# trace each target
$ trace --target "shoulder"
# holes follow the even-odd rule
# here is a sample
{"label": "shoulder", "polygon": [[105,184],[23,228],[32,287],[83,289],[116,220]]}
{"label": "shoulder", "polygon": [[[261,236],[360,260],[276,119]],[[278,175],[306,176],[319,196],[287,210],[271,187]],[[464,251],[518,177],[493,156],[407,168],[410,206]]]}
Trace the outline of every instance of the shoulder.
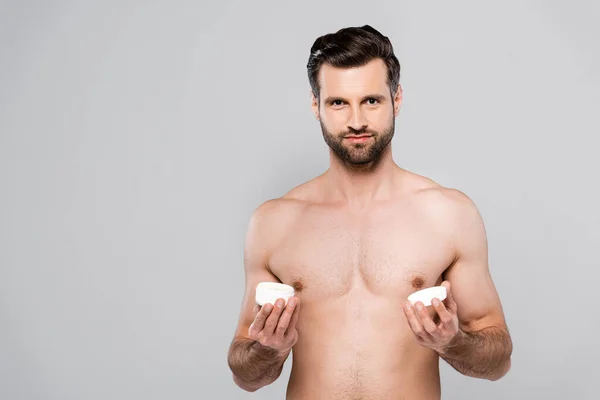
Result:
{"label": "shoulder", "polygon": [[477,207],[472,199],[465,193],[459,189],[440,186],[420,190],[417,194],[426,205],[430,207],[436,207],[443,211],[454,214],[458,213],[461,214],[475,211]]}
{"label": "shoulder", "polygon": [[450,226],[454,226],[470,222],[481,222],[481,217],[478,209],[472,198],[463,191],[456,188],[448,187],[442,185],[428,178],[418,177],[418,183],[413,191],[413,199],[418,209],[438,222],[444,222]]}
{"label": "shoulder", "polygon": [[420,218],[434,231],[440,233],[454,249],[457,256],[467,254],[483,254],[487,247],[487,235],[483,219],[474,201],[464,192],[458,189],[446,187],[439,185],[432,185],[416,192],[414,196],[415,204],[414,209],[418,210]]}
{"label": "shoulder", "polygon": [[311,191],[311,182],[307,182],[292,189],[280,197],[268,199],[256,207],[253,211],[249,221],[248,232],[249,237],[261,236],[262,241],[275,242],[286,234],[301,217],[304,213],[306,209],[312,202],[310,195]]}
{"label": "shoulder", "polygon": [[252,212],[249,223],[249,230],[263,233],[272,232],[281,229],[284,225],[288,225],[294,221],[301,213],[304,207],[303,203],[294,199],[284,197],[280,197],[267,200],[262,203]]}
{"label": "shoulder", "polygon": [[283,222],[291,220],[300,216],[304,211],[313,201],[313,197],[315,182],[309,181],[291,189],[286,193],[280,197],[270,199],[265,201],[256,208],[253,213],[251,219],[256,222],[269,222],[279,221]]}
{"label": "shoulder", "polygon": [[255,208],[250,217],[245,238],[244,251],[244,258],[247,265],[251,265],[256,264],[251,260],[262,260],[258,263],[268,268],[269,260],[275,250],[282,242],[294,229],[294,227],[301,218],[310,202],[306,200],[302,194],[303,189],[299,187],[300,191],[296,190],[292,190],[280,197],[269,199],[263,202]]}

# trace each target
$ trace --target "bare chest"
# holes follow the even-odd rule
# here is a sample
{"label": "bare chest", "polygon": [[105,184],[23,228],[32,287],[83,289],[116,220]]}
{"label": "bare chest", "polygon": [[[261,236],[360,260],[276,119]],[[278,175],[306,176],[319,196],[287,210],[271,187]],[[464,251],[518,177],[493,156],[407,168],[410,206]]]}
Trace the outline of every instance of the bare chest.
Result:
{"label": "bare chest", "polygon": [[356,288],[387,297],[404,296],[419,289],[439,284],[441,275],[454,259],[454,253],[449,239],[437,225],[420,213],[413,212],[409,209],[384,209],[371,212],[367,215],[351,215],[342,211],[316,209],[306,212],[290,229],[269,260],[269,268],[283,282],[291,285],[306,299],[321,301],[340,297]]}

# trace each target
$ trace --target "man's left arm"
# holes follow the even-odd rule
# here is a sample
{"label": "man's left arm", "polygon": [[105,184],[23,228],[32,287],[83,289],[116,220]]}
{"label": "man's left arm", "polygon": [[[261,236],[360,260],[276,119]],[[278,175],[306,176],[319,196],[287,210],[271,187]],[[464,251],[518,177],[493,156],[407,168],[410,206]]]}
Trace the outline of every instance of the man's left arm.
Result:
{"label": "man's left arm", "polygon": [[448,297],[442,302],[434,301],[433,307],[439,316],[440,323],[436,324],[432,321],[424,307],[410,309],[405,311],[413,329],[421,323],[424,345],[433,349],[447,362],[459,372],[465,375],[494,381],[500,379],[509,371],[511,364],[512,342],[505,319],[500,299],[490,274],[488,262],[488,247],[485,229],[481,216],[473,202],[462,192],[451,190],[449,194],[452,205],[450,219],[451,232],[456,254],[455,262],[443,273],[443,285],[447,287]]}

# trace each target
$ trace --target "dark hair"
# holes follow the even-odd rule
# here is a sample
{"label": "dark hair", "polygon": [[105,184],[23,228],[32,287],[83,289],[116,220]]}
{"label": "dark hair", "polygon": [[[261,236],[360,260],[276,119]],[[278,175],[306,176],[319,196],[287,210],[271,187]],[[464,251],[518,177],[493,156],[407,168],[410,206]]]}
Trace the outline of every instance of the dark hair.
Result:
{"label": "dark hair", "polygon": [[320,91],[318,76],[321,66],[326,63],[338,68],[349,68],[362,66],[377,58],[383,59],[387,67],[387,83],[393,96],[398,87],[400,76],[400,64],[393,51],[393,47],[390,40],[368,24],[361,27],[349,27],[341,29],[334,33],[326,34],[316,39],[311,48],[307,66],[309,81],[313,93],[318,100]]}

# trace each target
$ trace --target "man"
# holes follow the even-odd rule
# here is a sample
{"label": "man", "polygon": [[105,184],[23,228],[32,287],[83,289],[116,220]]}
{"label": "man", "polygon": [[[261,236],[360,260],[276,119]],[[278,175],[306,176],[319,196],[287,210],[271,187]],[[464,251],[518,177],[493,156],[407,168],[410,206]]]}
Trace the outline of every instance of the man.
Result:
{"label": "man", "polygon": [[[227,357],[236,385],[252,392],[275,381],[293,348],[293,362],[286,397],[293,400],[340,399],[440,399],[439,361],[441,357],[463,375],[495,381],[505,375],[510,367],[512,344],[497,291],[489,273],[487,242],[483,221],[473,202],[463,192],[441,186],[432,180],[400,168],[392,159],[391,141],[403,94],[399,84],[400,66],[389,39],[369,26],[347,28],[318,38],[312,46],[307,70],[312,90],[312,108],[330,150],[330,168],[321,175],[288,191],[283,197],[267,201],[255,210],[249,223],[244,254],[246,285],[239,323]],[[259,308],[254,301],[256,284],[265,280],[293,285],[297,292],[284,308],[282,299]],[[447,298],[425,308],[421,302],[412,307],[406,297],[417,290],[440,285],[447,287]]]}

